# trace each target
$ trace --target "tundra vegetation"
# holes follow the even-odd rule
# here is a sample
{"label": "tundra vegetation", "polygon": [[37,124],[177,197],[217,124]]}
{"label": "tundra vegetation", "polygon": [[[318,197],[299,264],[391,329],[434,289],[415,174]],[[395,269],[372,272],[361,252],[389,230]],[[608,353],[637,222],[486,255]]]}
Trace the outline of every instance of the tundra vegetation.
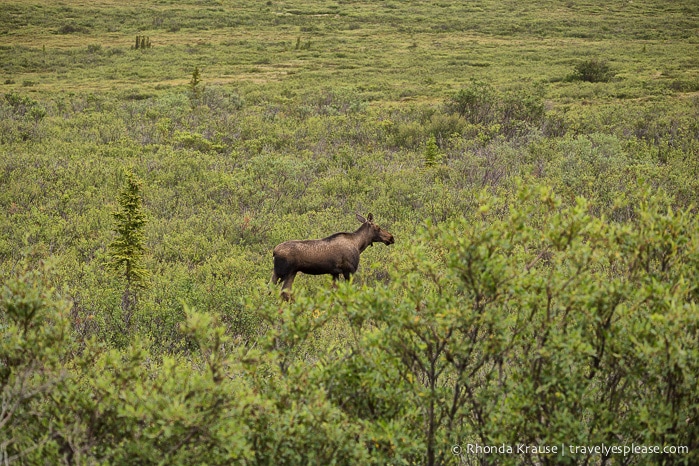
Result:
{"label": "tundra vegetation", "polygon": [[[695,464],[699,463],[699,39],[699,3],[652,0],[571,2],[270,0],[154,2],[7,0],[0,9],[0,333],[0,464]],[[354,228],[354,212],[374,213],[380,225],[395,236],[395,245],[365,250],[361,267],[349,282],[299,274],[292,302],[282,302],[270,281],[273,247],[290,239],[318,238]],[[688,446],[686,453],[607,455],[587,447],[552,455],[550,447],[603,445]],[[468,445],[514,446],[514,454],[454,455]]]}

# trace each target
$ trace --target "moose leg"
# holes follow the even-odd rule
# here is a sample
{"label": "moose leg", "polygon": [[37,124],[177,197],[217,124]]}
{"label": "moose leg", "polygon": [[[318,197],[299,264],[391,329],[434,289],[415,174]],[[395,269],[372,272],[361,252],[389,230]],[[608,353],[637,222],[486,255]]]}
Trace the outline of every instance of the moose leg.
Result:
{"label": "moose leg", "polygon": [[291,297],[291,290],[296,273],[290,273],[283,279],[282,290],[282,294],[281,292],[282,297],[285,301],[289,301]]}
{"label": "moose leg", "polygon": [[339,274],[332,274],[333,284],[333,288],[337,288],[337,282],[339,279]]}

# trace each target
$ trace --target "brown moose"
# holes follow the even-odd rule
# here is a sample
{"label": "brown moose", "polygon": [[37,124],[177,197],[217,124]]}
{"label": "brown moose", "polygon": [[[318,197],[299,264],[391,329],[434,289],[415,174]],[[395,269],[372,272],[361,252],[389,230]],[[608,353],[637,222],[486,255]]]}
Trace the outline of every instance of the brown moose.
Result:
{"label": "brown moose", "polygon": [[298,272],[314,275],[330,274],[336,282],[341,274],[348,281],[350,276],[357,271],[360,255],[366,248],[376,242],[382,242],[387,245],[394,244],[394,237],[373,222],[373,216],[371,212],[366,219],[357,213],[357,218],[362,224],[357,230],[351,233],[344,232],[336,233],[323,239],[315,240],[295,240],[287,241],[276,246],[273,251],[274,269],[271,281],[276,284],[283,280],[282,291],[282,299],[289,301],[293,282]]}

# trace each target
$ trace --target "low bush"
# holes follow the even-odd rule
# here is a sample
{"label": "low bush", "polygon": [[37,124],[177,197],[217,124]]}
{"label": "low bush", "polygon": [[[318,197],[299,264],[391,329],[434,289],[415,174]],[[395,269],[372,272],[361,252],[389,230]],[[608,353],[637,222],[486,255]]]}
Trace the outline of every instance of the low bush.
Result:
{"label": "low bush", "polygon": [[533,129],[539,129],[545,123],[545,110],[543,94],[543,88],[538,86],[511,90],[506,92],[501,92],[485,82],[472,81],[470,85],[460,90],[445,102],[445,108],[448,113],[455,113],[462,117],[466,122],[481,128],[490,128],[498,124],[497,131],[507,139],[511,139],[525,134]]}
{"label": "low bush", "polygon": [[573,74],[570,77],[571,80],[583,81],[593,83],[603,83],[610,82],[614,76],[612,69],[606,60],[598,59],[591,59],[578,63],[575,67]]}

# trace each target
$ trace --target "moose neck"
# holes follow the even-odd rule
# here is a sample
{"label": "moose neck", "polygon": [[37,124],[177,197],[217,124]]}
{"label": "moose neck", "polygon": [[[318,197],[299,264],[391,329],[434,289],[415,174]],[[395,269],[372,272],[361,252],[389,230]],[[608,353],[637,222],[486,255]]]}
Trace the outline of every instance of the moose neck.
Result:
{"label": "moose neck", "polygon": [[354,242],[360,253],[364,251],[368,246],[372,244],[372,234],[371,229],[369,225],[365,223],[361,226],[352,234]]}

